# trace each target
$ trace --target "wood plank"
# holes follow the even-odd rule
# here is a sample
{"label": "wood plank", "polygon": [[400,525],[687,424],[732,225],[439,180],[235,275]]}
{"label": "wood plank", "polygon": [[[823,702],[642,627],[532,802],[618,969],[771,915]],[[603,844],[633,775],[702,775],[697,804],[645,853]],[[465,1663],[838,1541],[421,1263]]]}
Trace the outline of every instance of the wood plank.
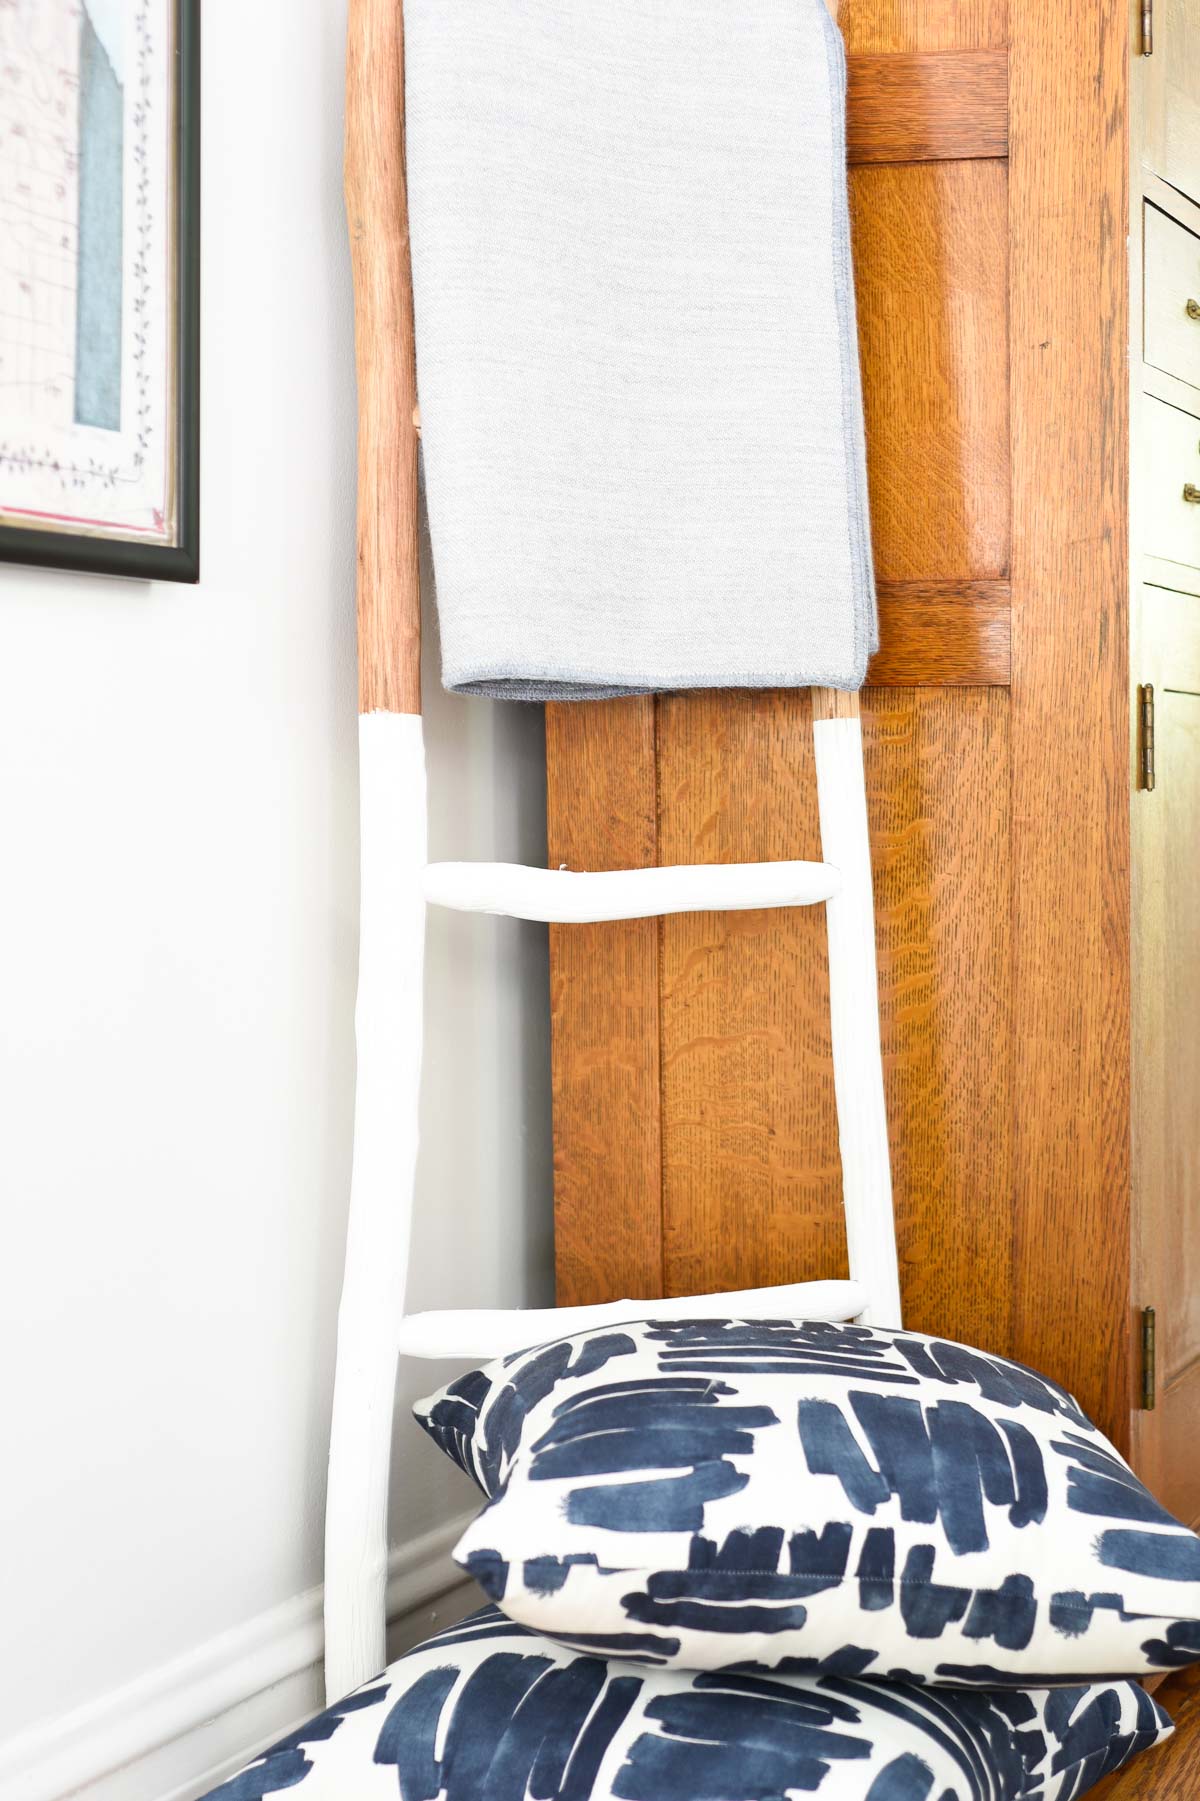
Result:
{"label": "wood plank", "polygon": [[1005,49],[1008,42],[1008,0],[842,0],[836,16],[850,52],[898,53],[919,51]]}
{"label": "wood plank", "polygon": [[868,666],[867,685],[877,687],[908,685],[931,687],[953,685],[1006,686],[1010,678],[1010,593],[1007,581],[983,581],[952,583],[879,583],[880,648]]}
{"label": "wood plank", "polygon": [[[667,1288],[673,1294],[847,1273],[830,1058],[824,919],[815,909],[680,916],[663,921],[662,968],[664,1220]],[[664,862],[820,856],[809,693],[729,691],[663,697],[659,710],[660,856]]]}
{"label": "wood plank", "polygon": [[1004,689],[876,690],[863,695],[865,753],[875,875],[881,1016],[906,1325],[1004,1353],[1013,1351],[1012,1180],[1010,1141],[1012,1093],[1011,942],[1008,910],[1012,879],[1008,793],[1010,699]]}
{"label": "wood plank", "polygon": [[[554,928],[550,930],[552,1086],[554,1144],[557,1299],[560,1304],[662,1294],[662,1243],[657,920]],[[549,864],[591,870],[653,866],[658,859],[654,700],[648,698],[583,704],[559,703],[546,707]]]}
{"label": "wood plank", "polygon": [[1126,115],[1129,50],[1127,10],[1080,0],[1019,0],[1011,20],[1010,291],[1013,448],[1012,657],[1013,992],[1016,1078],[1013,1100],[1017,1351],[1024,1361],[1062,1381],[1121,1448],[1129,1443],[1129,1133],[1128,382],[1129,304],[1125,242],[1129,220]]}
{"label": "wood plank", "polygon": [[851,170],[850,189],[874,552],[877,575],[882,582],[1005,578],[1008,572],[1010,507],[1006,264],[1008,228],[1007,164],[987,160],[939,164],[881,165]]}
{"label": "wood plank", "polygon": [[[863,694],[863,717],[877,897],[882,1027],[906,1318],[916,1329],[941,1331],[1003,1352],[1010,1348],[1012,1214],[1009,1202],[1009,1124],[1007,695],[986,689],[942,694],[897,690]],[[829,1049],[824,929],[816,911],[783,915],[694,916],[665,922],[662,945],[664,1215],[668,1292],[739,1286],[845,1272],[845,1248]],[[660,854],[664,861],[818,854],[808,695],[735,693],[674,696],[660,703]]]}
{"label": "wood plank", "polygon": [[847,117],[847,152],[850,165],[1006,156],[1008,145],[1008,57],[1002,49],[939,52],[853,55],[848,60]]}

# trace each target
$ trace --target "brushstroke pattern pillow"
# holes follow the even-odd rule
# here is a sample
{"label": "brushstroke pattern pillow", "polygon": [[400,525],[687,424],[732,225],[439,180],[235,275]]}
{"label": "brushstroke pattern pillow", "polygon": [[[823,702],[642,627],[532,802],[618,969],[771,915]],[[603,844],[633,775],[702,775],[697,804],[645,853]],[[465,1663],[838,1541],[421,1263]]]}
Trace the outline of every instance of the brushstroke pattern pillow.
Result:
{"label": "brushstroke pattern pillow", "polygon": [[490,1498],[454,1553],[510,1617],[579,1649],[695,1669],[760,1666],[932,1683],[1035,1686],[1168,1669],[1200,1657],[1200,1539],[1164,1512],[1063,1388],[1007,1360],[917,1334],[819,1322],[714,1320],[639,1324],[587,1334],[520,1353],[461,1379],[417,1407],[417,1418]]}
{"label": "brushstroke pattern pillow", "polygon": [[1037,1692],[890,1688],[845,1676],[793,1677],[663,1671],[569,1652],[486,1608],[400,1659],[380,1677],[285,1739],[207,1797],[205,1801],[257,1801],[283,1790],[302,1801],[615,1801],[782,1801],[783,1796],[837,1801],[1076,1801],[1104,1775],[1171,1733],[1169,1718],[1136,1684],[1121,1682]]}

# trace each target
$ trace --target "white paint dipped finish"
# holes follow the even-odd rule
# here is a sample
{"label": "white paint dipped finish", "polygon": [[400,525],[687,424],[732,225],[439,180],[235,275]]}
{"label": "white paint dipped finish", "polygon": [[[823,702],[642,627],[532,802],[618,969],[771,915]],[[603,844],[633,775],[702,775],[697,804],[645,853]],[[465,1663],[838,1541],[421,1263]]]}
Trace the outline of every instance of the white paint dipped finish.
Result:
{"label": "white paint dipped finish", "polygon": [[421,716],[378,712],[360,717],[360,950],[355,1029],[357,1053],[353,1169],[338,1336],[327,1498],[325,1573],[326,1683],[330,1700],[342,1695],[384,1665],[388,1500],[399,1327],[404,1308],[411,1248],[422,1047],[425,904],[422,888],[427,846],[425,765]]}
{"label": "white paint dipped finish", "polygon": [[869,1296],[863,1322],[886,1327],[900,1327],[901,1309],[879,1021],[873,894],[860,721],[856,716],[814,720],[813,731],[823,857],[842,871],[843,886],[826,904],[832,1053],[850,1273]]}
{"label": "white paint dipped finish", "polygon": [[[416,1114],[386,1101],[419,1087],[420,1025],[405,1003],[418,990],[423,896],[482,913],[521,911],[550,890],[583,895],[563,911],[532,915],[573,920],[632,916],[622,908],[653,900],[655,912],[717,892],[700,866],[610,873],[606,879],[511,865],[450,863],[423,870],[425,777],[419,718],[379,713],[362,721],[363,950],[358,1024],[360,1069],[354,1188],[339,1342],[338,1388],[327,1522],[327,1687],[332,1699],[376,1669],[383,1642],[383,1571],[392,1385],[397,1356],[485,1360],[552,1336],[644,1317],[647,1303],[632,1300],[571,1309],[444,1311],[416,1315],[400,1324],[413,1213]],[[879,1026],[873,896],[860,721],[854,714],[813,719],[823,864],[720,866],[726,895],[744,896],[773,871],[795,886],[797,868],[823,884],[827,909],[832,1050],[851,1280],[683,1298],[654,1309],[665,1316],[700,1317],[717,1307],[751,1316],[858,1317],[871,1324],[900,1326],[901,1314]],[[598,892],[615,911],[596,911]]]}
{"label": "white paint dipped finish", "polygon": [[431,1311],[406,1317],[399,1332],[400,1353],[415,1358],[487,1361],[555,1338],[646,1319],[677,1320],[722,1317],[747,1318],[795,1318],[847,1321],[862,1315],[869,1301],[865,1289],[856,1281],[830,1280],[667,1299],[624,1299],[609,1303],[545,1309]]}
{"label": "white paint dipped finish", "polygon": [[794,861],[753,863],[681,865],[600,872],[539,869],[517,864],[452,862],[432,864],[425,873],[424,892],[431,903],[455,910],[493,914],[533,921],[570,924],[642,918],[697,911],[777,908],[820,903],[839,889],[840,873],[825,863]]}

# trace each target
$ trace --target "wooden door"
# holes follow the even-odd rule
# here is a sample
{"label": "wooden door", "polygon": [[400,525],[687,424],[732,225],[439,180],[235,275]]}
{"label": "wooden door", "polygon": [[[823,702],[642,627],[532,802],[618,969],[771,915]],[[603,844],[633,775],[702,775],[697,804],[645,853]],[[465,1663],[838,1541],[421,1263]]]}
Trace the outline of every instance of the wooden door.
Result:
{"label": "wooden door", "polygon": [[1155,1310],[1156,1405],[1138,1415],[1137,1453],[1141,1472],[1164,1504],[1190,1525],[1200,1525],[1200,1237],[1200,596],[1146,586],[1142,594],[1137,673],[1153,690],[1153,785],[1137,794],[1134,818],[1138,1023],[1136,1141],[1137,1305]]}
{"label": "wooden door", "polygon": [[[858,304],[882,641],[863,699],[887,1085],[906,1322],[1021,1358],[1068,1383],[1122,1444],[1129,1425],[1128,975],[1127,265],[1126,19],[1096,0],[842,0],[841,21],[851,58],[849,138]],[[845,1268],[826,1012],[824,921],[807,913],[707,915],[551,934],[558,1292],[562,1302],[726,1288],[837,1273]],[[818,854],[807,694],[724,691],[548,709],[550,860],[580,868]]]}

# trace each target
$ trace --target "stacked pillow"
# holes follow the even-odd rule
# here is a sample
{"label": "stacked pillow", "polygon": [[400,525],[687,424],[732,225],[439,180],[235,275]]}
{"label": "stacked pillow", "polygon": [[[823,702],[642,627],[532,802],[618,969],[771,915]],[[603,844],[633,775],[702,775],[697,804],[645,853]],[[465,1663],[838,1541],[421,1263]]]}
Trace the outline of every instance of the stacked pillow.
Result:
{"label": "stacked pillow", "polygon": [[[915,1333],[812,1321],[654,1321],[585,1333],[508,1357],[452,1383],[416,1408],[421,1424],[478,1483],[488,1500],[455,1552],[510,1621],[576,1653],[659,1669],[637,1679],[638,1709],[663,1693],[774,1693],[782,1681],[891,1719],[958,1718],[967,1700],[960,1691],[914,1712],[914,1689],[986,1689],[981,1714],[1048,1741],[1066,1723],[1054,1775],[989,1777],[990,1787],[957,1786],[938,1775],[871,1787],[856,1759],[830,1765],[826,1778],[795,1791],[874,1801],[1007,1801],[1018,1796],[1080,1796],[1102,1772],[1170,1727],[1128,1678],[1177,1667],[1200,1655],[1200,1540],[1163,1510],[1063,1389],[1013,1362]],[[1082,1761],[1063,1752],[1072,1720],[1106,1721]],[[587,1795],[641,1796],[627,1784]],[[682,1801],[708,1791],[681,1787]]]}
{"label": "stacked pillow", "polygon": [[376,1679],[281,1741],[208,1797],[206,1801],[259,1801],[282,1790],[301,1801],[732,1801],[1015,1801],[1073,1801],[1109,1771],[1169,1733],[1169,1723],[1146,1692],[1128,1681],[1037,1691],[920,1688],[829,1676],[807,1678],[661,1669],[574,1653],[523,1628],[489,1607],[422,1644]]}

